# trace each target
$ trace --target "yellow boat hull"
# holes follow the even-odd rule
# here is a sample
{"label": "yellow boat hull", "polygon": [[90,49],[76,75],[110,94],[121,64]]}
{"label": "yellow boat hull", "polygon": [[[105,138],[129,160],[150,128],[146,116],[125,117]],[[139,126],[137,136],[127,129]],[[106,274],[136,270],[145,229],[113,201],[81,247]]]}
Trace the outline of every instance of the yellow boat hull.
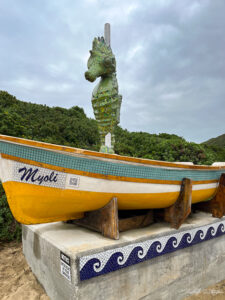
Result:
{"label": "yellow boat hull", "polygon": [[[41,187],[24,183],[12,182],[7,182],[3,184],[7,196],[8,202],[14,216],[20,223],[27,224],[43,223],[82,218],[84,212],[98,209],[106,205],[113,197],[117,196],[119,209],[151,209],[168,207],[174,203],[178,198],[179,192],[159,193],[150,194],[142,193],[135,194],[127,193],[123,193],[117,194],[85,191],[63,190],[47,187]],[[203,201],[212,197],[216,191],[216,188],[207,189],[192,191],[192,203],[195,203]]]}

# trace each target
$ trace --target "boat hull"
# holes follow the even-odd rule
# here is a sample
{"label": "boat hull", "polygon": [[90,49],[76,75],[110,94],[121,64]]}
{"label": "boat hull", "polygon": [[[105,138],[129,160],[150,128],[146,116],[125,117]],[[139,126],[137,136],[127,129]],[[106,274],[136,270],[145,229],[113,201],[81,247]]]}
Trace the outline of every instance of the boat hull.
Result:
{"label": "boat hull", "polygon": [[191,178],[193,183],[192,196],[193,203],[209,200],[215,193],[217,188],[220,175],[225,171],[225,167],[206,167],[178,165],[169,163],[165,165],[151,161],[138,159],[134,161],[115,155],[103,155],[99,157],[99,152],[90,152],[86,153],[80,149],[76,149],[58,146],[40,143],[21,139],[9,137],[8,141],[3,135],[0,139],[0,175],[12,213],[17,220],[24,224],[32,224],[50,222],[82,218],[84,212],[99,209],[108,203],[113,197],[117,197],[119,209],[152,209],[169,207],[177,200],[180,190],[181,182],[184,177]]}
{"label": "boat hull", "polygon": [[[10,208],[18,222],[25,224],[30,224],[43,223],[82,218],[85,211],[95,210],[100,208],[107,204],[113,197],[117,196],[119,209],[151,209],[167,207],[171,205],[177,200],[180,191],[165,193],[140,193],[136,194],[132,193],[109,193],[82,191],[66,190],[62,191],[61,189],[39,186],[24,183],[12,182],[2,183],[6,193]],[[208,188],[210,189],[196,190],[192,191],[192,202],[194,203],[204,201],[208,199],[214,195],[216,188]]]}

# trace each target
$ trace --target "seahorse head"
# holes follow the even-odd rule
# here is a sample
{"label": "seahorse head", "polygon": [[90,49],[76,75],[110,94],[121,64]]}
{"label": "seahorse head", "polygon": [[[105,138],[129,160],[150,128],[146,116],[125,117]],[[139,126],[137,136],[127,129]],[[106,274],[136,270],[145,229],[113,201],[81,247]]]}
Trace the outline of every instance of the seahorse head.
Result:
{"label": "seahorse head", "polygon": [[90,81],[92,82],[96,80],[96,78],[100,76],[104,76],[108,74],[113,73],[116,71],[116,61],[111,49],[110,46],[107,46],[103,37],[99,38],[95,38],[93,42],[92,49],[91,51],[90,49],[90,58],[89,56],[87,67],[88,65],[88,70],[85,74],[85,78]]}

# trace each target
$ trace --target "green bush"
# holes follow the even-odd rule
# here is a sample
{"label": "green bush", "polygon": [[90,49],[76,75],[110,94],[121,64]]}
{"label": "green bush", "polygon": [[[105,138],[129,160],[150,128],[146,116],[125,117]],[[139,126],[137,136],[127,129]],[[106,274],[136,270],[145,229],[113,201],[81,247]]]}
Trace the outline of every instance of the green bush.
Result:
{"label": "green bush", "polygon": [[201,164],[210,165],[216,161],[225,161],[225,149],[219,147],[213,146],[209,146],[202,144],[198,144],[191,142],[187,142],[184,138],[177,136],[173,134],[162,133],[157,135],[143,132],[130,132],[119,127],[117,127],[116,132],[116,139],[115,150],[117,154],[157,160],[167,161],[174,162],[174,161],[181,162],[192,162],[201,165]]}
{"label": "green bush", "polygon": [[1,182],[0,185],[0,241],[8,242],[14,240],[20,241],[21,239],[21,226],[14,218],[9,208],[7,200]]}

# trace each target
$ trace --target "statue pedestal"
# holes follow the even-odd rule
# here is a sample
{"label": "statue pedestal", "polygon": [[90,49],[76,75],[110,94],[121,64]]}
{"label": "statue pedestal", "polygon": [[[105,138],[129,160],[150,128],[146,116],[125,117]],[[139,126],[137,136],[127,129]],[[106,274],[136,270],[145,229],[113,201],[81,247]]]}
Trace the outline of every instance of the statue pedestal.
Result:
{"label": "statue pedestal", "polygon": [[118,298],[130,300],[135,299],[182,299],[194,293],[198,293],[202,289],[225,279],[225,244],[224,240],[225,230],[225,216],[221,219],[212,218],[208,213],[199,212],[191,215],[179,230],[171,229],[168,223],[154,224],[144,228],[127,231],[120,234],[120,240],[111,240],[89,230],[75,225],[61,222],[47,224],[23,226],[23,252],[33,272],[46,291],[50,298],[55,300],[72,299],[92,300],[101,299],[113,300]]}

